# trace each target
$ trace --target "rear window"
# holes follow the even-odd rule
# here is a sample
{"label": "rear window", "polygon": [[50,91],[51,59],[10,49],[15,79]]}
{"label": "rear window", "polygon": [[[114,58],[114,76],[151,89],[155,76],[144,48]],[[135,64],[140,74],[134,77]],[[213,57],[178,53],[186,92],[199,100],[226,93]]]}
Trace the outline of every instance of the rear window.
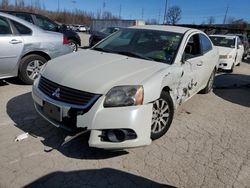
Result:
{"label": "rear window", "polygon": [[26,35],[30,35],[32,32],[32,30],[25,26],[15,21],[12,21],[12,22],[19,34]]}
{"label": "rear window", "polygon": [[18,17],[31,23],[34,24],[33,20],[32,19],[31,15],[22,13],[16,13],[15,15]]}

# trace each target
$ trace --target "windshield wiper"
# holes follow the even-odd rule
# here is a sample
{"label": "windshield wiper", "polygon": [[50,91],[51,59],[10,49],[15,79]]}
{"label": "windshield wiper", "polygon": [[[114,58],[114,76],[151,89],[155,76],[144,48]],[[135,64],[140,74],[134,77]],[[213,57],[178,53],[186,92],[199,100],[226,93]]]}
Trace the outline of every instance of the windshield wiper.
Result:
{"label": "windshield wiper", "polygon": [[115,52],[117,51],[113,52],[121,55],[131,56],[129,57],[135,57],[148,60],[153,60],[153,59],[142,55],[142,54],[135,53],[133,52],[121,51]]}
{"label": "windshield wiper", "polygon": [[109,50],[103,49],[105,48],[101,48],[95,47],[97,48],[92,48],[92,50],[101,51],[99,52],[104,52],[111,53],[111,51]]}

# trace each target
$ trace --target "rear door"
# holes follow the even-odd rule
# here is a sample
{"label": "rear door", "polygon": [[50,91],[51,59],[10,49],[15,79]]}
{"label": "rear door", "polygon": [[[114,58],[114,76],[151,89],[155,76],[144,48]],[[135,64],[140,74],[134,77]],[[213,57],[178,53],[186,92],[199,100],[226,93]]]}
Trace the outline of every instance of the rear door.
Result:
{"label": "rear door", "polygon": [[23,48],[23,41],[21,36],[16,36],[13,30],[13,29],[10,24],[9,20],[5,18],[0,16],[0,65],[0,77],[3,77],[8,76],[14,72],[17,67],[17,64],[21,55]]}
{"label": "rear door", "polygon": [[[200,67],[199,74],[198,72],[201,82],[201,86],[204,87],[206,86],[209,79],[213,70],[217,64],[218,58],[217,50],[214,50],[215,47],[213,47],[212,43],[208,37],[202,33],[200,33],[200,40],[202,51],[202,63]],[[203,89],[202,87],[201,89]]]}

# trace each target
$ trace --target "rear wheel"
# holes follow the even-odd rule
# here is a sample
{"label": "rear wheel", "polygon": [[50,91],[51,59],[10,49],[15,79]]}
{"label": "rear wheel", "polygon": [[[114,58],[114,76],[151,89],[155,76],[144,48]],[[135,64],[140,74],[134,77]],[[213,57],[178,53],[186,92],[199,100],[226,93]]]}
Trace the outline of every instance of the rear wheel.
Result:
{"label": "rear wheel", "polygon": [[44,57],[43,57],[39,55],[33,54],[27,56],[22,59],[21,60],[19,70],[19,77],[24,83],[29,84],[33,84],[33,82],[38,76],[40,72],[40,71],[43,67],[47,61]]}
{"label": "rear wheel", "polygon": [[151,139],[154,140],[159,138],[163,136],[168,130],[172,122],[174,113],[174,107],[173,102],[171,97],[167,92],[163,91],[159,99],[154,102],[153,105],[152,123],[151,128]]}
{"label": "rear wheel", "polygon": [[70,39],[69,41],[68,39],[68,44],[72,49],[74,52],[78,51],[78,46],[76,42],[74,40]]}

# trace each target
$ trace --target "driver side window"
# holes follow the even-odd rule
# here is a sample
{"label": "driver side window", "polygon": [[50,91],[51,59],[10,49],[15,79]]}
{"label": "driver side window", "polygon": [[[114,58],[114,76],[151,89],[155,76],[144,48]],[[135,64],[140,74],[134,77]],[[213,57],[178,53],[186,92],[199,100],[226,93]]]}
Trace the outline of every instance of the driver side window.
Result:
{"label": "driver side window", "polygon": [[200,56],[201,55],[202,55],[201,47],[199,38],[199,34],[194,34],[196,35],[191,36],[189,39],[187,44],[185,48],[185,58],[186,60],[189,59]]}

